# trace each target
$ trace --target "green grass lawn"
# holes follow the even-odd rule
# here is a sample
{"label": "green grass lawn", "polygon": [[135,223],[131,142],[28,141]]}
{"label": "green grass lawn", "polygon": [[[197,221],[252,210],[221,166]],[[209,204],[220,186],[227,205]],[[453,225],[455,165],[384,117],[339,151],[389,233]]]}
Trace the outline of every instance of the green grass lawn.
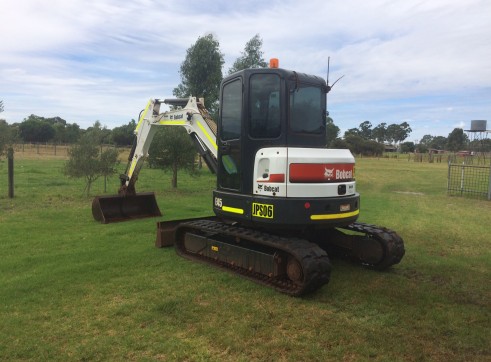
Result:
{"label": "green grass lawn", "polygon": [[[370,271],[342,260],[334,260],[331,282],[315,293],[304,298],[292,298],[217,269],[180,258],[172,248],[158,249],[154,247],[156,224],[158,220],[211,215],[211,192],[215,184],[215,176],[204,173],[195,179],[180,173],[179,190],[170,189],[170,175],[160,170],[143,169],[137,186],[140,191],[155,191],[164,217],[104,225],[91,220],[91,199],[82,197],[82,181],[69,179],[61,174],[63,160],[20,159],[15,161],[15,199],[7,199],[7,166],[4,160],[0,165],[0,360],[53,360],[276,361],[426,361],[489,361],[491,357],[491,287],[491,205],[489,201],[446,196],[447,165],[443,164],[416,163],[400,159],[358,159],[356,171],[358,190],[362,196],[360,221],[382,225],[396,230],[405,240],[406,254],[401,263],[384,272]],[[99,179],[93,187],[93,195],[103,192],[103,182]],[[115,177],[108,181],[111,193],[119,187]]]}

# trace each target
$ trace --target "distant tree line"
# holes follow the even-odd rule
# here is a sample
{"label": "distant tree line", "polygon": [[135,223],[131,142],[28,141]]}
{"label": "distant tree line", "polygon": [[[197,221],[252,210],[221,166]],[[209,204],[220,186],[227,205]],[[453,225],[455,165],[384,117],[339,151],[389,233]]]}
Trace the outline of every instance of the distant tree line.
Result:
{"label": "distant tree line", "polygon": [[467,136],[461,128],[455,128],[447,137],[441,136],[424,135],[419,142],[404,142],[409,136],[412,131],[411,127],[406,121],[399,124],[393,124],[381,123],[373,128],[371,122],[367,121],[360,123],[359,127],[347,130],[342,138],[339,137],[340,128],[336,126],[331,118],[327,117],[326,121],[327,139],[327,145],[331,148],[349,148],[353,153],[371,156],[379,156],[384,152],[387,146],[392,146],[393,149],[403,153],[417,152],[424,153],[437,150],[442,151],[456,152],[464,150],[472,151],[477,150],[484,152],[491,152],[491,140],[487,139],[479,141],[474,141],[470,142]]}
{"label": "distant tree line", "polygon": [[93,126],[83,129],[77,123],[69,123],[65,120],[59,117],[46,118],[32,114],[19,123],[7,124],[5,120],[0,120],[2,126],[2,130],[8,130],[9,134],[9,138],[13,138],[15,142],[34,143],[74,144],[78,142],[82,136],[93,129],[98,129],[98,134],[100,138],[97,140],[102,144],[112,144],[118,146],[124,146],[132,144],[134,136],[133,132],[136,126],[136,122],[132,119],[128,124],[115,128],[111,130],[104,126],[97,120]]}
{"label": "distant tree line", "polygon": [[327,145],[331,148],[345,148],[350,149],[352,153],[370,156],[381,156],[385,149],[385,144],[399,144],[408,137],[412,130],[407,122],[403,122],[400,124],[390,124],[382,123],[373,128],[371,122],[367,121],[362,122],[358,128],[352,128],[346,131],[341,139],[339,136],[340,128],[335,126],[332,118],[327,117],[326,124]]}
{"label": "distant tree line", "polygon": [[471,141],[461,128],[456,128],[446,137],[440,136],[424,135],[415,147],[417,151],[423,153],[432,150],[444,150],[454,152],[465,150],[471,150],[469,151],[478,150],[484,152],[491,152],[491,140],[487,139],[480,141],[475,140]]}

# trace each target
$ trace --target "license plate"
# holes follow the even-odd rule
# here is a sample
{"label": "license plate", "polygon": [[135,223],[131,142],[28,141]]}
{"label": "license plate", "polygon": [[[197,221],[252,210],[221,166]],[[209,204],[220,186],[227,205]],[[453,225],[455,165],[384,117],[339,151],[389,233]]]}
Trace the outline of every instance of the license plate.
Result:
{"label": "license plate", "polygon": [[274,216],[273,213],[274,207],[273,205],[257,203],[253,203],[252,206],[252,216],[264,218],[271,218],[271,220]]}

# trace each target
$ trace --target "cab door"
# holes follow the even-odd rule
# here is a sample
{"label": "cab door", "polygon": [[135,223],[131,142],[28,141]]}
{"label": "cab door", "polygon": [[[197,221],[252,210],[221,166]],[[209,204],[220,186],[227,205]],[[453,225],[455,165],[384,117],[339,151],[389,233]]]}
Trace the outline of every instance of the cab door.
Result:
{"label": "cab door", "polygon": [[220,119],[218,136],[218,189],[225,191],[242,192],[241,171],[241,155],[242,105],[243,101],[242,90],[242,78],[238,77],[229,81],[223,85],[222,92]]}

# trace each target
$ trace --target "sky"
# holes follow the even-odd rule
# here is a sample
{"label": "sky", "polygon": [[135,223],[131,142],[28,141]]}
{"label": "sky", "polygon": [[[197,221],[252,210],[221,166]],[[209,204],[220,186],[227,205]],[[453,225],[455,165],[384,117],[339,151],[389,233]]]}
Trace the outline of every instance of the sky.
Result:
{"label": "sky", "polygon": [[20,122],[32,114],[44,117],[60,117],[85,129],[97,121],[111,129],[123,125],[136,118],[149,99],[172,97],[172,91],[181,81],[179,70],[188,50],[199,37],[212,33],[218,41],[225,60],[224,75],[243,51],[246,43],[257,33],[263,39],[264,59],[279,58],[281,68],[326,77],[327,59],[331,57],[330,82],[344,75],[328,95],[328,111],[341,132],[370,120],[372,125],[408,122],[413,130],[407,141],[418,141],[423,135],[446,136],[455,128],[470,129],[471,120],[487,120],[491,130],[491,0],[273,0],[267,1],[247,0],[132,0],[1,0],[0,7],[0,97],[5,107],[0,117],[10,123]]}

